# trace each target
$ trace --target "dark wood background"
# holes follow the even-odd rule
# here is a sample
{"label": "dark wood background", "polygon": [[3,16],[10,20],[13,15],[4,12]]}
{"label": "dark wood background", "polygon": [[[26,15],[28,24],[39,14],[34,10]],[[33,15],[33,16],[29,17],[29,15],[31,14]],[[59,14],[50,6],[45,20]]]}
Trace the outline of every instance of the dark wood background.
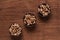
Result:
{"label": "dark wood background", "polygon": [[[11,24],[13,23],[17,23],[22,26],[23,30],[22,31],[23,35],[23,39],[26,40],[60,40],[60,0],[0,0],[0,40],[11,40],[10,36],[9,35],[9,31],[8,31]],[[24,19],[22,19],[25,14],[29,12],[31,12],[35,14],[37,18],[38,19],[37,14],[37,9],[39,4],[43,3],[44,2],[50,5],[52,15],[50,19],[46,22],[45,22],[40,19],[40,20],[37,20],[37,25],[34,31],[30,32],[27,32],[27,31],[23,25],[23,21],[22,20]]]}

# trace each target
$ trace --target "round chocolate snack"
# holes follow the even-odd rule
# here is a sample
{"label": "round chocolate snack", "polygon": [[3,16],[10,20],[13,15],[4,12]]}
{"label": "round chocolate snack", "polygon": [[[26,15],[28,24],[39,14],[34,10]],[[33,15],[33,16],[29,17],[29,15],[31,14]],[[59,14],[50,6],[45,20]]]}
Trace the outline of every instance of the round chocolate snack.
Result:
{"label": "round chocolate snack", "polygon": [[21,35],[22,31],[22,28],[16,23],[15,23],[11,25],[9,29],[9,32],[11,36],[17,36]]}
{"label": "round chocolate snack", "polygon": [[31,13],[28,13],[24,16],[23,21],[26,27],[33,27],[36,23],[36,19],[35,15]]}
{"label": "round chocolate snack", "polygon": [[38,6],[38,13],[40,17],[48,17],[50,14],[51,13],[49,5],[45,3],[42,3],[42,4]]}

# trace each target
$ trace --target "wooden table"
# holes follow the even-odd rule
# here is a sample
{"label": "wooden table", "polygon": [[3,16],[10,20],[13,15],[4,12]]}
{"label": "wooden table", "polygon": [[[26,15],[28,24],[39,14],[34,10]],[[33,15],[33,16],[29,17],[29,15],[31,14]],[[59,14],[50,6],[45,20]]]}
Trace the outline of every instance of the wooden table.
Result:
{"label": "wooden table", "polygon": [[[9,28],[12,23],[17,23],[22,26],[23,30],[22,31],[23,35],[23,39],[26,40],[60,40],[60,0],[0,0],[0,40],[11,40],[9,32]],[[50,19],[45,22],[40,19],[39,21],[38,19],[39,19],[37,15],[37,9],[39,4],[43,3],[44,2],[50,5],[51,9],[51,11],[52,15]],[[27,31],[27,29],[23,26],[23,22],[22,19],[23,21],[23,17],[26,13],[30,12],[31,12],[36,15],[37,19],[37,26],[36,26],[35,30],[31,32]]]}

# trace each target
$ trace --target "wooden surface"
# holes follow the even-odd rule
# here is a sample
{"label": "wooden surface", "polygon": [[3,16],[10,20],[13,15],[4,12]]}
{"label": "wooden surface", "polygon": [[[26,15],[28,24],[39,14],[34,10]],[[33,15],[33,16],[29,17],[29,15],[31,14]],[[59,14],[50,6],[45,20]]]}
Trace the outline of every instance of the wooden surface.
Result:
{"label": "wooden surface", "polygon": [[[23,29],[23,33],[22,31],[23,35],[23,39],[26,40],[60,40],[60,0],[0,0],[0,40],[11,40],[11,39],[9,35],[9,31],[8,30],[11,24],[13,23],[17,23],[21,25]],[[39,20],[38,21],[37,13],[37,9],[38,5],[42,3],[43,2],[45,2],[50,5],[51,9],[52,16],[51,17],[47,22],[42,21],[41,19]],[[35,14],[37,18],[37,25],[34,31],[30,32],[27,32],[27,31],[23,25],[23,23],[22,19],[25,14],[29,12],[31,12]]]}

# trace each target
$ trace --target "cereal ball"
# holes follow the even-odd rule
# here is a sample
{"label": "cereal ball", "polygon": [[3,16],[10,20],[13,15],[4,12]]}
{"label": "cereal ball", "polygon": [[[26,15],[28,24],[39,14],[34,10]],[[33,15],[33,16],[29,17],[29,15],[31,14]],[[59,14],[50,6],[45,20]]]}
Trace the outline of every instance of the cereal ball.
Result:
{"label": "cereal ball", "polygon": [[45,17],[49,16],[50,12],[51,14],[50,8],[48,4],[42,3],[42,4],[38,6],[38,13],[40,16],[41,17]]}
{"label": "cereal ball", "polygon": [[21,34],[22,28],[16,23],[15,23],[11,25],[9,29],[10,34],[13,36],[19,36]]}
{"label": "cereal ball", "polygon": [[34,14],[30,13],[27,13],[24,17],[24,19],[23,20],[25,25],[29,27],[32,27],[36,22],[36,16],[35,18]]}

